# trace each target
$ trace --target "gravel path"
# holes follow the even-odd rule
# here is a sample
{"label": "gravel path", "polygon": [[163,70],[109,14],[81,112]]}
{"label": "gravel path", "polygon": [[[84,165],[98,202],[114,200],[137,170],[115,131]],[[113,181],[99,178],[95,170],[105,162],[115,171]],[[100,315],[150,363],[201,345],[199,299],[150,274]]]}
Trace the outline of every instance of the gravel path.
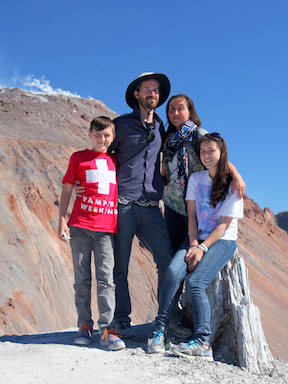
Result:
{"label": "gravel path", "polygon": [[126,341],[127,348],[121,351],[110,352],[102,348],[99,343],[99,334],[95,332],[92,345],[88,347],[78,347],[73,344],[73,340],[76,333],[74,329],[61,332],[34,335],[14,336],[6,336],[0,337],[0,383],[11,384],[19,383],[24,384],[72,384],[76,383],[87,384],[93,383],[116,384],[144,383],[171,384],[213,383],[230,384],[242,383],[249,384],[288,383],[288,363],[279,359],[275,359],[275,370],[271,376],[256,375],[238,367],[217,361],[211,363],[198,358],[192,360],[173,356],[169,351],[164,354],[148,355],[146,351],[146,339],[151,329],[147,325],[135,326],[137,338]]}

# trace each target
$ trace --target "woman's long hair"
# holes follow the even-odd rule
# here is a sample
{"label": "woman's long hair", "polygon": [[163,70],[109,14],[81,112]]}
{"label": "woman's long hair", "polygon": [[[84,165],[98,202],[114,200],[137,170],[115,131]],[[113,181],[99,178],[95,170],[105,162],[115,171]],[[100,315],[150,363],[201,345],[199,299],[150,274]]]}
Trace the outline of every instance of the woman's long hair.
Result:
{"label": "woman's long hair", "polygon": [[171,101],[178,98],[182,98],[185,99],[188,108],[190,112],[190,118],[199,128],[201,125],[201,121],[198,116],[196,112],[194,104],[190,97],[184,94],[179,94],[171,97],[168,101],[166,107],[166,114],[169,125],[168,126],[167,133],[175,133],[177,130],[175,126],[169,121],[169,116],[168,114]]}
{"label": "woman's long hair", "polygon": [[200,148],[202,142],[207,141],[212,141],[216,142],[221,152],[220,158],[218,163],[216,175],[213,177],[211,197],[211,205],[215,208],[218,202],[223,201],[228,193],[229,188],[232,178],[229,168],[228,161],[228,155],[227,146],[224,140],[219,133],[213,133],[211,134],[207,134],[202,137],[200,141]]}

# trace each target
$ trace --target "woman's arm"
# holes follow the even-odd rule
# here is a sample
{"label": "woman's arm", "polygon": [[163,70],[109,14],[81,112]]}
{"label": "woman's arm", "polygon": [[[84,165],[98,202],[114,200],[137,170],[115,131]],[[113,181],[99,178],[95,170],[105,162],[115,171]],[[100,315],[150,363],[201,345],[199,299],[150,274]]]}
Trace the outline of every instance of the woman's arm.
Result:
{"label": "woman's arm", "polygon": [[160,168],[160,171],[164,185],[166,186],[167,184],[167,173],[163,163],[162,161]]}
{"label": "woman's arm", "polygon": [[232,195],[235,190],[239,191],[238,192],[238,195],[239,199],[243,197],[246,189],[246,185],[244,181],[234,165],[228,161],[229,169],[233,179],[231,185],[231,189]]}

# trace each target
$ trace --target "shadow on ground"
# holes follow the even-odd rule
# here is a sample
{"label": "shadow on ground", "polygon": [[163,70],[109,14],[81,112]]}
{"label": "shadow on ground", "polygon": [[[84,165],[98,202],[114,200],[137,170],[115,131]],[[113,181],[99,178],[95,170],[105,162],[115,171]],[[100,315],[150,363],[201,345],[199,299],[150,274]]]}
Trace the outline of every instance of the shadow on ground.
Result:
{"label": "shadow on ground", "polygon": [[[8,342],[20,344],[48,344],[71,345],[75,345],[73,341],[78,331],[75,329],[63,331],[50,333],[37,334],[19,335],[10,335],[12,336],[5,335],[0,338],[0,343]],[[152,327],[150,322],[146,324],[134,325],[133,328],[135,335],[132,339],[125,339],[126,346],[129,348],[135,348],[140,347],[146,350],[146,346],[148,337],[151,337],[152,331]],[[94,330],[93,335],[93,339],[92,344],[84,348],[94,348],[105,349],[99,344],[100,339],[100,335],[98,330]]]}

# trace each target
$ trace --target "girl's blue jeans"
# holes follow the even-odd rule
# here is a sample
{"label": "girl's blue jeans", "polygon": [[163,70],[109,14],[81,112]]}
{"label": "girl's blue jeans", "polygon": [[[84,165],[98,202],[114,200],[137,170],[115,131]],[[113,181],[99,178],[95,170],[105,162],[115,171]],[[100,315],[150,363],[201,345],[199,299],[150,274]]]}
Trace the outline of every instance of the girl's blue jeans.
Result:
{"label": "girl's blue jeans", "polygon": [[180,285],[187,275],[185,283],[189,300],[192,306],[193,317],[194,321],[194,339],[198,338],[208,345],[210,345],[211,328],[210,323],[211,317],[210,306],[206,292],[206,288],[215,278],[221,270],[233,256],[237,245],[236,241],[224,240],[219,240],[213,244],[203,256],[201,260],[193,271],[189,273],[185,259],[186,254],[189,247],[189,241],[188,236],[171,261],[164,276],[159,302],[159,309],[157,319],[157,326],[163,327],[167,324],[169,312],[169,308]]}

